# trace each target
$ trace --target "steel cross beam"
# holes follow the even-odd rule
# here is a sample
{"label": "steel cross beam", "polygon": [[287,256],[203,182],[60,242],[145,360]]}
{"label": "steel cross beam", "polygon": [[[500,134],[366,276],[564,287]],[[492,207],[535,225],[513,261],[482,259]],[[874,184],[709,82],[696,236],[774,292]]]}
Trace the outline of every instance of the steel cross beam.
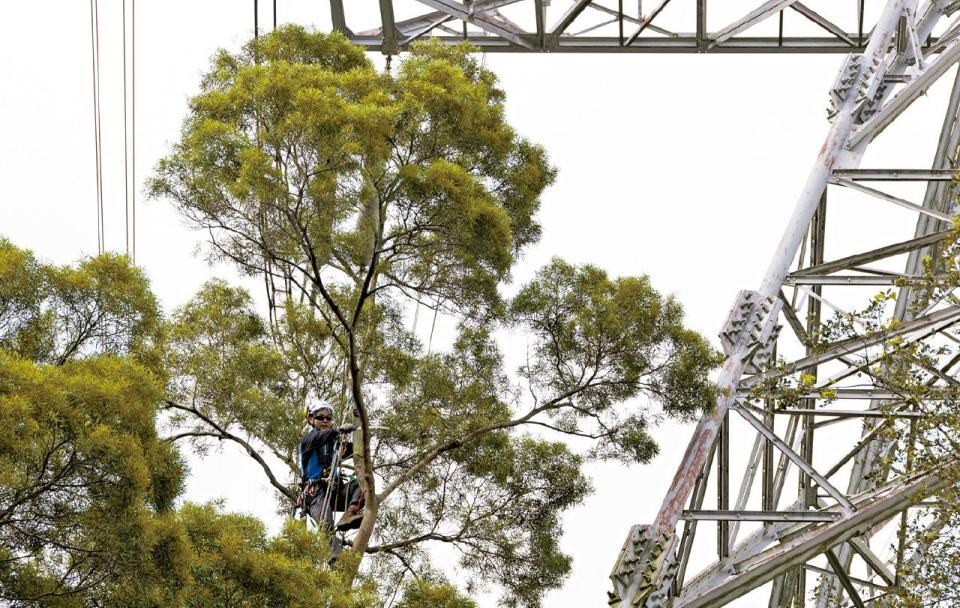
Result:
{"label": "steel cross beam", "polygon": [[[407,50],[410,44],[427,36],[452,45],[466,41],[487,52],[660,53],[861,53],[867,48],[863,22],[852,10],[836,11],[837,1],[808,0],[809,4],[793,0],[768,0],[729,23],[710,22],[708,0],[659,0],[645,8],[640,4],[613,0],[365,0],[378,3],[382,16],[419,11],[419,15],[396,22],[382,18],[380,23],[353,23],[341,0],[330,0],[333,27],[369,50],[392,54]],[[924,36],[911,29],[910,48],[915,54],[930,50],[942,51],[960,31],[960,27],[938,37]],[[847,0],[841,3],[860,12],[861,5],[878,6],[879,0]],[[876,128],[884,127],[885,115],[876,121]]]}

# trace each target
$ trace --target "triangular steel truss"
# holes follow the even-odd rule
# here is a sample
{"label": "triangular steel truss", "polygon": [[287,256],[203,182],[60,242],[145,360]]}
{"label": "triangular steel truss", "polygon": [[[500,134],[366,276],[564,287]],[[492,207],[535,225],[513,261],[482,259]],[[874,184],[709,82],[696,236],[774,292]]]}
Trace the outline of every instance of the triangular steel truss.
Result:
{"label": "triangular steel truss", "polygon": [[[591,0],[369,0],[330,0],[334,28],[369,49],[394,54],[406,49],[414,41],[430,37],[453,43],[466,40],[487,52],[543,52],[768,53],[842,53],[863,51],[871,31],[870,11],[882,5],[876,0],[850,0],[843,2],[820,0],[768,0],[754,9],[730,13],[727,7],[743,3],[717,3],[723,10],[715,25],[706,0]],[[354,23],[349,19],[352,8],[361,4],[380,7],[380,24]],[[952,31],[916,40],[926,50],[944,43],[958,32]],[[400,7],[416,14],[396,19]]]}
{"label": "triangular steel truss", "polygon": [[[613,569],[610,605],[685,608],[725,606],[762,585],[768,585],[770,608],[864,606],[895,589],[905,561],[902,534],[894,557],[884,558],[875,533],[892,522],[906,526],[904,512],[955,480],[960,457],[945,456],[937,470],[910,471],[896,478],[884,467],[895,445],[880,432],[887,420],[922,417],[923,408],[869,373],[879,348],[895,339],[900,346],[935,340],[960,323],[960,306],[941,304],[917,310],[915,293],[901,285],[924,274],[924,262],[952,232],[950,218],[956,211],[955,176],[960,148],[960,75],[954,83],[931,168],[864,169],[859,166],[869,144],[960,60],[960,18],[953,19],[959,0],[826,2],[824,6],[851,5],[852,24],[833,18],[824,7],[792,0],[769,0],[719,29],[708,29],[707,0],[655,0],[648,6],[622,0],[406,0],[424,11],[396,21],[394,0],[368,0],[380,8],[381,24],[365,31],[348,24],[343,0],[331,0],[333,27],[368,48],[391,54],[426,36],[452,43],[467,40],[485,51],[847,53],[827,98],[830,129],[759,289],[740,291],[720,336],[727,358],[718,380],[723,393],[714,410],[698,423],[685,455],[653,524],[632,527]],[[825,259],[828,189],[908,210],[915,233],[894,243],[870,247],[830,260]],[[891,287],[900,287],[892,320],[884,332],[866,332],[832,344],[812,344],[824,308]],[[716,529],[716,560],[691,577],[687,571],[696,544],[703,521]],[[769,383],[802,376],[807,379],[796,396],[799,405],[780,407],[764,391]],[[731,437],[752,443],[735,497],[731,492]],[[958,392],[951,365],[928,370],[931,387]],[[821,448],[823,429],[853,419],[863,426]],[[926,184],[922,201],[915,202],[889,190],[905,181]],[[819,34],[785,28],[784,14],[800,17]],[[680,19],[693,20],[683,29],[667,19],[669,8],[684,4]],[[715,509],[706,509],[709,482],[716,483]],[[867,374],[869,385],[851,383],[856,374]],[[777,354],[800,353],[779,364]],[[819,577],[819,586],[806,586],[810,577]]]}

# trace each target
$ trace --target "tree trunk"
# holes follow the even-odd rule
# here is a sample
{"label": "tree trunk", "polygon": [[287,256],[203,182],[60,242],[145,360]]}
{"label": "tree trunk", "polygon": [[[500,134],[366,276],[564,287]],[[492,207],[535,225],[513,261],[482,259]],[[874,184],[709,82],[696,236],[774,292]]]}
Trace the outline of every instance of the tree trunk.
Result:
{"label": "tree trunk", "polygon": [[376,488],[371,486],[366,465],[364,436],[359,411],[356,411],[354,421],[356,428],[354,432],[354,459],[355,473],[364,495],[364,515],[353,543],[353,550],[362,558],[372,536],[378,507]]}
{"label": "tree trunk", "polygon": [[[371,439],[363,431],[369,432],[369,428],[363,428],[361,417],[357,416],[355,423],[357,427],[354,445],[354,460],[357,477],[364,492],[364,515],[353,544],[353,551],[359,555],[361,559],[370,543],[374,529],[379,506],[377,498],[375,482],[372,469],[372,460],[367,453]],[[376,267],[377,250],[381,243],[382,235],[381,200],[374,194],[368,202],[364,213],[372,223],[372,235],[369,256],[365,263],[371,270],[370,282],[366,289],[374,293],[369,300],[371,306],[375,305],[375,293],[379,273]],[[353,387],[354,401],[358,407],[357,415],[365,407],[363,397],[360,393],[366,362],[354,360],[355,380]],[[351,352],[350,356],[355,358],[355,353]]]}
{"label": "tree trunk", "polygon": [[362,522],[358,530],[352,546],[352,550],[359,555],[361,559],[370,543],[375,526],[379,505],[375,496],[366,496]]}

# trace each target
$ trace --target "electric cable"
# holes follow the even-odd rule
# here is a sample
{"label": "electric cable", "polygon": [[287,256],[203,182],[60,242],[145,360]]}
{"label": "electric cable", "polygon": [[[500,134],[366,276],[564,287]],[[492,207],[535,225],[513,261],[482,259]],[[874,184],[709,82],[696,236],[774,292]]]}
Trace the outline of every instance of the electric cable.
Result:
{"label": "electric cable", "polygon": [[413,318],[411,333],[416,334],[418,320],[421,303],[420,299],[418,296],[414,315]]}
{"label": "electric cable", "polygon": [[130,258],[130,207],[129,194],[130,190],[129,183],[129,158],[128,143],[129,139],[128,126],[128,91],[127,72],[128,68],[127,59],[127,23],[126,12],[127,0],[122,0],[122,8],[123,80],[123,116],[124,126],[123,130],[124,142],[124,173],[125,237],[126,255]]}
{"label": "electric cable", "polygon": [[136,23],[135,8],[136,0],[131,0],[131,126],[131,180],[133,184],[132,199],[131,203],[132,211],[131,231],[132,235],[131,259],[132,263],[136,264],[136,204],[137,196],[136,167],[136,45]]}
{"label": "electric cable", "polygon": [[98,0],[90,0],[91,32],[93,110],[94,126],[96,200],[97,244],[98,254],[102,254],[104,250],[103,200],[102,189],[102,160],[101,127],[100,105],[99,100],[100,94],[99,31],[99,21]]}

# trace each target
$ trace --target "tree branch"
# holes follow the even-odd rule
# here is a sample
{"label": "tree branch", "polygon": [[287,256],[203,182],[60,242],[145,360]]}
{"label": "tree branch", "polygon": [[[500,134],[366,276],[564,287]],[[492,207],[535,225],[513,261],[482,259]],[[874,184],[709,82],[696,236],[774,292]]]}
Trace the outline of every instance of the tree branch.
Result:
{"label": "tree branch", "polygon": [[[258,463],[274,488],[291,501],[296,501],[296,494],[287,487],[278,481],[270,467],[259,453],[253,447],[249,442],[229,432],[196,408],[179,404],[170,400],[165,400],[166,407],[190,413],[201,420],[215,430],[217,434],[212,434],[208,436],[218,436],[238,444],[245,449],[248,455]],[[172,440],[176,440],[179,436],[174,436]],[[181,434],[187,436],[190,434]]]}
{"label": "tree branch", "polygon": [[541,406],[531,409],[521,417],[488,425],[437,445],[423,455],[421,459],[409,469],[395,479],[386,486],[382,493],[377,496],[377,500],[381,502],[401,485],[416,475],[438,457],[444,453],[460,447],[489,432],[511,428],[530,422],[537,415],[544,412],[566,406],[568,399],[594,386],[592,379],[585,384],[577,386],[545,402]]}

